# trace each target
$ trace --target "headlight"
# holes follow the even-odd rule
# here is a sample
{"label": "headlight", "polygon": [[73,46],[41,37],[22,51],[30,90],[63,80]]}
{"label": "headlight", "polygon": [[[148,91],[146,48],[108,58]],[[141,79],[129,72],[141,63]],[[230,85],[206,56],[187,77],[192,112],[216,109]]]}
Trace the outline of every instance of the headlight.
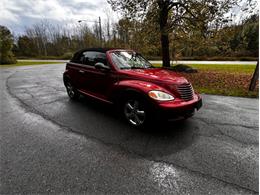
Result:
{"label": "headlight", "polygon": [[174,97],[171,95],[167,93],[160,91],[152,90],[154,91],[150,91],[148,94],[150,98],[151,97],[153,99],[161,101],[165,101],[174,100]]}

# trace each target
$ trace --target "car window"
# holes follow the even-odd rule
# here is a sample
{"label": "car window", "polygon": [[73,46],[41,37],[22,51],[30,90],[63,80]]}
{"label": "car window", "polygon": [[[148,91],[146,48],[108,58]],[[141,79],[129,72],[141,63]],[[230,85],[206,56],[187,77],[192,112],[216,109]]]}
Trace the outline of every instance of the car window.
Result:
{"label": "car window", "polygon": [[149,61],[148,61],[143,57],[139,54],[135,52],[131,51],[113,51],[111,54],[112,60],[116,65],[118,68],[123,69],[142,69],[153,68],[153,67]]}
{"label": "car window", "polygon": [[78,52],[76,52],[73,56],[71,60],[69,61],[76,63],[80,63],[79,58],[80,60],[80,55],[82,55]]}
{"label": "car window", "polygon": [[79,63],[87,65],[94,66],[97,62],[101,62],[105,64],[106,65],[107,65],[106,54],[101,52],[90,51],[86,51],[81,54],[79,59]]}

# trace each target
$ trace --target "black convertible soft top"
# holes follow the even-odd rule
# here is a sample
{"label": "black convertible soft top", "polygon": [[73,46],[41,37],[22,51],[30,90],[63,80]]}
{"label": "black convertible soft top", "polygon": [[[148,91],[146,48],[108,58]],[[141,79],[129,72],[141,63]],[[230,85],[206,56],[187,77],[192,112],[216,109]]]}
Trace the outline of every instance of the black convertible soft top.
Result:
{"label": "black convertible soft top", "polygon": [[110,50],[117,49],[121,49],[119,48],[84,48],[86,49],[82,49],[76,52],[79,53],[86,51],[90,51],[103,52],[104,53]]}
{"label": "black convertible soft top", "polygon": [[105,53],[110,50],[118,49],[122,49],[120,48],[86,48],[84,49],[78,50],[73,56],[71,60],[71,61],[75,61],[81,53],[85,52],[86,51],[93,51]]}

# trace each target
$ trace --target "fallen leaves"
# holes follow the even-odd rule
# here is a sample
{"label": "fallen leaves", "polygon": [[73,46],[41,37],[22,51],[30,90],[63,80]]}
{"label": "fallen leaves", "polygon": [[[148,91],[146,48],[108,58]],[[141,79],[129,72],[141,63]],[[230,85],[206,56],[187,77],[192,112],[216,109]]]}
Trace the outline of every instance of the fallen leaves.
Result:
{"label": "fallen leaves", "polygon": [[180,73],[185,77],[192,83],[194,88],[200,93],[205,93],[221,95],[241,96],[246,97],[258,97],[258,93],[259,83],[257,83],[256,91],[252,92],[248,91],[249,86],[252,76],[252,74],[248,73],[240,73],[225,71],[199,70],[199,72],[190,74],[184,73]]}

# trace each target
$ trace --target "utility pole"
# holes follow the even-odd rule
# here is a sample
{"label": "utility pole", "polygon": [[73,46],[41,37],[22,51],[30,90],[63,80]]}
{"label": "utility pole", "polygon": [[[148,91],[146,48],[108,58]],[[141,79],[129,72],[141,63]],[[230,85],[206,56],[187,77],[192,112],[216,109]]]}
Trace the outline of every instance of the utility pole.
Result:
{"label": "utility pole", "polygon": [[98,34],[100,42],[100,45],[103,46],[102,39],[102,27],[101,22],[101,18],[99,15],[99,20],[97,21],[83,20],[78,20],[78,23],[85,22],[90,22],[98,24],[97,23],[99,24],[98,29],[99,27],[99,33]]}
{"label": "utility pole", "polygon": [[101,21],[101,17],[99,15],[99,29],[100,41],[101,47],[102,45],[102,34]]}

